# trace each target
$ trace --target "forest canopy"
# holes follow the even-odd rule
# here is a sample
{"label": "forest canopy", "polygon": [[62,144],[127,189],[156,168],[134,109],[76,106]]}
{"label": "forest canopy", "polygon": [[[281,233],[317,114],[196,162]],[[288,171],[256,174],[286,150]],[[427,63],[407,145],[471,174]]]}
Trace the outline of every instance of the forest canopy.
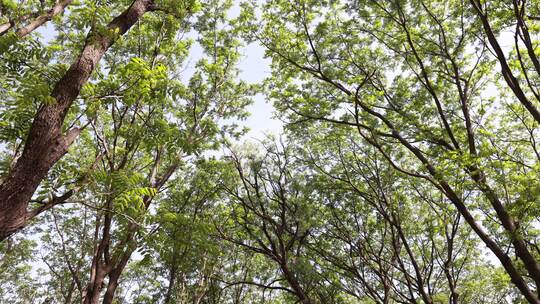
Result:
{"label": "forest canopy", "polygon": [[[375,303],[540,303],[540,0],[148,0],[0,0],[0,303],[220,303],[362,304]],[[284,127],[258,140],[249,135],[249,127],[262,128],[261,113]],[[264,56],[248,63],[255,49],[263,50]],[[255,75],[265,69],[263,81]]]}

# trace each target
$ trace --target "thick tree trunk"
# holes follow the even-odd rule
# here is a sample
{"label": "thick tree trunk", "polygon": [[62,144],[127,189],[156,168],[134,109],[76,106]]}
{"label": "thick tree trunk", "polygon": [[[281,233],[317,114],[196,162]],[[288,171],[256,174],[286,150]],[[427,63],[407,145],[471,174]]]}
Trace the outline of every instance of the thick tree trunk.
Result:
{"label": "thick tree trunk", "polygon": [[106,273],[105,268],[101,267],[96,264],[92,268],[92,272],[90,281],[86,288],[84,297],[83,302],[85,304],[98,304],[100,299],[101,291],[103,286]]}
{"label": "thick tree trunk", "polygon": [[286,280],[289,284],[297,297],[300,303],[305,304],[310,304],[312,303],[310,299],[307,295],[304,289],[300,284],[293,273],[290,271],[285,261],[281,265],[281,269]]}
{"label": "thick tree trunk", "polygon": [[113,301],[115,292],[118,286],[119,282],[119,277],[123,270],[123,269],[124,268],[113,271],[109,276],[109,282],[108,282],[106,291],[104,296],[103,303],[104,304],[111,304]]}
{"label": "thick tree trunk", "polygon": [[0,187],[0,241],[24,227],[30,218],[27,212],[28,203],[39,184],[46,176],[51,167],[66,153],[69,147],[80,133],[79,129],[75,128],[63,134],[62,128],[65,117],[72,103],[79,93],[83,85],[87,82],[100,59],[119,36],[127,32],[143,14],[154,9],[153,0],[135,0],[128,9],[114,19],[108,26],[111,32],[118,31],[118,36],[89,33],[93,38],[88,40],[79,56],[66,73],[56,84],[51,95],[54,99],[54,104],[43,104],[38,111],[30,129],[22,155],[17,161],[13,169],[8,175]]}

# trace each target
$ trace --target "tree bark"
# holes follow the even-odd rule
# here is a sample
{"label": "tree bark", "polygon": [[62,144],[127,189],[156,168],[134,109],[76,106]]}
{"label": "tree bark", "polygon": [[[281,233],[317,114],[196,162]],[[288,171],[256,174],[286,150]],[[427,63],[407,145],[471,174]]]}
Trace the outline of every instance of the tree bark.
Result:
{"label": "tree bark", "polygon": [[176,285],[176,280],[177,266],[174,262],[172,266],[169,270],[169,277],[168,284],[166,292],[164,299],[164,304],[168,304],[171,303],[172,295],[174,288],[175,283]]}
{"label": "tree bark", "polygon": [[80,129],[75,128],[63,134],[62,128],[65,117],[72,103],[78,95],[83,85],[87,82],[99,61],[120,35],[124,35],[143,14],[154,9],[153,0],[135,0],[128,9],[108,23],[108,29],[113,33],[117,31],[116,35],[108,34],[90,33],[86,43],[80,55],[65,74],[56,84],[51,95],[54,99],[54,103],[41,105],[33,121],[21,156],[0,187],[0,242],[25,226],[31,218],[27,211],[28,203],[40,183],[46,176],[51,167],[63,156],[80,133]]}
{"label": "tree bark", "polygon": [[109,275],[109,279],[103,301],[103,304],[111,304],[114,298],[115,292],[119,284],[119,278],[128,262],[132,254],[133,250],[129,250],[123,255],[122,259],[117,267],[111,271]]}
{"label": "tree bark", "polygon": [[307,295],[304,289],[300,284],[293,273],[289,270],[288,266],[286,261],[283,261],[280,266],[281,269],[286,280],[289,284],[298,298],[299,302],[303,304],[312,304],[311,300]]}
{"label": "tree bark", "polygon": [[94,275],[91,281],[87,287],[85,295],[83,301],[84,304],[98,304],[99,302],[101,292],[105,277],[105,270],[101,267],[98,266],[92,269],[93,275]]}
{"label": "tree bark", "polygon": [[[83,296],[83,304],[97,304],[99,300],[104,280],[108,270],[103,263],[102,264],[100,258],[103,253],[105,249],[103,238],[108,238],[110,226],[110,219],[105,218],[103,222],[103,236],[102,240],[99,244],[95,244],[94,248],[94,252],[91,265],[90,272],[90,277],[85,289]],[[98,240],[99,236],[99,231],[101,227],[101,218],[98,216],[96,219],[96,224],[94,232],[94,241]]]}

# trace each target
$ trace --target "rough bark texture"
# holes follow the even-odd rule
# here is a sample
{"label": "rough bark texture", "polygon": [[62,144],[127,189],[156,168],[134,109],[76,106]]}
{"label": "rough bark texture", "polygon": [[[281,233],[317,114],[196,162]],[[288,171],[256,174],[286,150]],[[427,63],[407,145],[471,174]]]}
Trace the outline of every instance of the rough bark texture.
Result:
{"label": "rough bark texture", "polygon": [[81,132],[76,127],[63,135],[62,126],[67,112],[83,86],[87,81],[101,58],[119,36],[127,32],[132,25],[146,12],[154,9],[152,0],[135,0],[128,9],[114,19],[108,26],[112,33],[118,31],[116,35],[103,35],[90,33],[87,42],[79,56],[62,78],[56,84],[51,95],[56,101],[52,104],[42,105],[35,116],[27,138],[23,153],[0,187],[0,241],[24,227],[30,218],[27,212],[28,203],[40,183],[46,176],[51,167],[66,153],[69,147]]}

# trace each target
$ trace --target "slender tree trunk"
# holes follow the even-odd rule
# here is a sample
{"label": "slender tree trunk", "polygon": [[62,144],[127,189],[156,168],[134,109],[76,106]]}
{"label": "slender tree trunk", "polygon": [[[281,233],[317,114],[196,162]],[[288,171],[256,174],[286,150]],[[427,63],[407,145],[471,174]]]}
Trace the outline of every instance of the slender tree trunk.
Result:
{"label": "slender tree trunk", "polygon": [[53,104],[42,104],[35,116],[27,138],[23,153],[0,187],[0,241],[6,238],[24,227],[30,218],[27,211],[28,203],[40,183],[46,176],[51,167],[65,154],[70,146],[80,133],[80,129],[75,128],[63,134],[62,126],[67,113],[72,103],[78,95],[82,87],[88,80],[101,58],[119,36],[127,32],[144,13],[154,9],[153,0],[135,0],[128,9],[114,19],[108,26],[111,32],[118,31],[118,35],[91,33],[92,39],[88,39],[80,55],[65,74],[56,84],[51,95],[55,99]]}
{"label": "slender tree trunk", "polygon": [[[98,303],[105,276],[106,276],[106,270],[104,266],[101,262],[101,257],[105,248],[103,238],[108,239],[108,229],[110,229],[110,219],[106,218],[104,219],[103,230],[103,236],[102,241],[95,245],[90,271],[90,276],[89,281],[85,289],[83,301],[84,304],[93,304]],[[99,236],[99,232],[101,225],[101,221],[100,217],[97,217],[95,230],[94,235],[94,241],[98,240]]]}
{"label": "slender tree trunk", "polygon": [[126,244],[126,249],[118,262],[114,268],[108,274],[109,278],[106,291],[104,297],[103,304],[111,304],[114,298],[115,292],[119,284],[119,279],[125,268],[132,254],[135,249],[130,246]]}
{"label": "slender tree trunk", "polygon": [[20,17],[19,19],[15,20],[10,20],[6,23],[0,24],[0,37],[4,35],[10,30],[18,23],[23,22],[29,19],[34,18],[39,16],[39,13],[35,12]]}
{"label": "slender tree trunk", "polygon": [[18,37],[23,37],[29,34],[36,29],[52,19],[55,16],[63,12],[65,9],[73,0],[64,0],[59,2],[51,8],[48,12],[44,14],[39,16],[27,25],[19,29],[16,33]]}
{"label": "slender tree trunk", "polygon": [[[116,255],[109,255],[111,241],[112,213],[107,213],[104,220],[101,238],[93,256],[89,283],[88,283],[83,304],[96,304],[99,302],[101,291],[104,287],[105,278],[108,278],[107,287],[103,299],[103,304],[109,304],[113,303],[115,293],[119,284],[120,277],[133,253],[137,247],[134,245],[133,240],[139,225],[135,223],[130,223],[127,228],[128,233],[124,239],[115,246],[112,252],[120,252]],[[161,178],[156,179],[157,169],[160,163],[159,155],[157,156],[149,177],[151,184],[155,189],[159,190],[175,171],[177,167],[177,163],[169,166]],[[143,201],[147,210],[152,202],[153,197],[149,196],[144,196]],[[94,235],[95,240],[99,240],[99,234],[100,224],[98,221]],[[111,208],[112,200],[111,196],[106,204],[108,210]]]}
{"label": "slender tree trunk", "polygon": [[5,24],[0,24],[0,36],[4,35],[7,31],[13,27],[14,23],[14,22],[10,21],[12,22],[3,23]]}
{"label": "slender tree trunk", "polygon": [[69,286],[67,294],[65,296],[64,303],[66,304],[70,304],[72,302],[73,294],[75,290],[76,285],[74,281],[72,281]]}
{"label": "slender tree trunk", "polygon": [[176,263],[173,263],[173,266],[170,268],[169,273],[169,280],[166,293],[164,299],[164,304],[168,304],[171,303],[172,293],[174,289],[174,286],[176,282],[176,276],[177,268]]}
{"label": "slender tree trunk", "polygon": [[512,70],[506,59],[503,51],[491,26],[487,13],[483,11],[481,2],[477,0],[469,0],[477,16],[479,17],[486,35],[489,43],[493,49],[501,67],[501,73],[507,84],[519,101],[529,112],[534,119],[540,124],[540,112],[532,102],[528,98],[520,86],[519,81],[512,72]]}

